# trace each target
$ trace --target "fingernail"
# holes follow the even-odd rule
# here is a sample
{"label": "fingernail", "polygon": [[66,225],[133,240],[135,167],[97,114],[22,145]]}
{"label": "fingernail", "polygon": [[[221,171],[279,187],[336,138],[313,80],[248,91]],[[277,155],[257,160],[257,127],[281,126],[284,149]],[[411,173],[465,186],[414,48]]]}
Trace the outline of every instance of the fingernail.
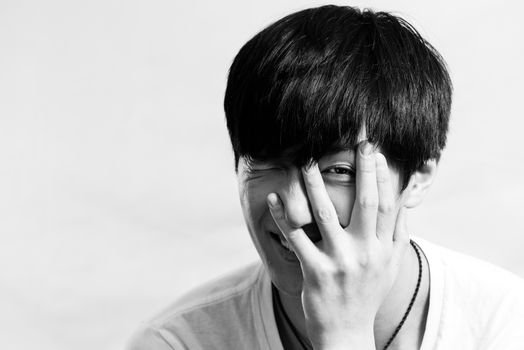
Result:
{"label": "fingernail", "polygon": [[270,193],[267,197],[267,201],[270,206],[274,208],[279,208],[280,206],[279,200],[276,194],[274,193]]}
{"label": "fingernail", "polygon": [[307,163],[304,167],[303,165],[303,168],[306,173],[310,173],[314,170],[316,163],[314,162],[312,162],[308,164]]}
{"label": "fingernail", "polygon": [[387,167],[387,162],[385,156],[381,153],[376,153],[375,157],[377,166],[380,166]]}
{"label": "fingernail", "polygon": [[372,144],[366,141],[362,141],[360,149],[362,155],[367,156],[371,155],[373,152],[373,148]]}

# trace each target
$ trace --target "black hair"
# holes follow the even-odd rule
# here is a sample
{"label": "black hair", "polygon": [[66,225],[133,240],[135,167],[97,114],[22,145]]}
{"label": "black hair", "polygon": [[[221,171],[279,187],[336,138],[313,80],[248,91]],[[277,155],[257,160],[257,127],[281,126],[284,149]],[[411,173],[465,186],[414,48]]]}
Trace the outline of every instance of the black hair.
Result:
{"label": "black hair", "polygon": [[410,175],[430,159],[439,160],[441,151],[445,147],[451,104],[452,86],[444,61],[437,51],[405,20],[386,12],[330,5],[300,11],[284,17],[258,33],[241,48],[230,68],[224,102],[225,115],[235,157],[235,170],[238,170],[238,161],[241,156],[257,159],[269,159],[277,157],[290,147],[297,147],[293,159],[298,167],[341,147],[353,148],[361,129],[365,126],[368,141],[380,147],[390,163],[402,172],[403,190],[407,185]]}

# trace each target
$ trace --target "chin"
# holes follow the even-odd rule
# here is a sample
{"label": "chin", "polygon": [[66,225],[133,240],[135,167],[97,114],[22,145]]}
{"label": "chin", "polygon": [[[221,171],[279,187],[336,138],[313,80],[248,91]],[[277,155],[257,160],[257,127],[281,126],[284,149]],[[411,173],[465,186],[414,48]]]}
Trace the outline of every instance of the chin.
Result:
{"label": "chin", "polygon": [[301,296],[303,280],[301,266],[296,256],[283,247],[277,235],[267,230],[260,230],[264,233],[260,236],[253,230],[249,230],[251,235],[252,240],[258,253],[271,280],[280,293],[283,293],[289,296],[297,297]]}

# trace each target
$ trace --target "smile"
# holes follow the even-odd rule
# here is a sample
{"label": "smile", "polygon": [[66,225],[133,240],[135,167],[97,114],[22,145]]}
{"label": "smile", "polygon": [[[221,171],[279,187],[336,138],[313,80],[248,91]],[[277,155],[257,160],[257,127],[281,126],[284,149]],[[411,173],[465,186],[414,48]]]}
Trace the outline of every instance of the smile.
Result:
{"label": "smile", "polygon": [[293,252],[293,250],[291,246],[288,241],[287,241],[283,235],[272,232],[270,232],[271,236],[271,238],[279,243],[280,243],[280,245],[290,252]]}
{"label": "smile", "polygon": [[271,241],[275,250],[282,259],[283,260],[289,263],[296,264],[300,263],[291,246],[287,240],[280,234],[274,232],[270,232]]}

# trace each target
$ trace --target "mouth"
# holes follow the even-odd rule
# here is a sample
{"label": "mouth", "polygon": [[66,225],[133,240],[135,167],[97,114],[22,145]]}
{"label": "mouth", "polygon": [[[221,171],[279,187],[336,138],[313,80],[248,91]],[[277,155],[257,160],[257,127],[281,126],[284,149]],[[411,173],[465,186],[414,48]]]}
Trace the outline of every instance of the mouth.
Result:
{"label": "mouth", "polygon": [[270,232],[271,237],[272,239],[286,250],[294,254],[293,248],[291,246],[284,236],[281,234],[273,232]]}
{"label": "mouth", "polygon": [[[285,238],[282,233],[273,231],[269,231],[270,236],[272,241],[276,244],[278,250],[285,259],[292,261],[297,261],[297,258],[293,249],[290,243]],[[315,224],[315,228],[314,226],[308,227],[304,226],[303,228],[305,232],[308,237],[317,247],[322,238],[318,229]]]}

